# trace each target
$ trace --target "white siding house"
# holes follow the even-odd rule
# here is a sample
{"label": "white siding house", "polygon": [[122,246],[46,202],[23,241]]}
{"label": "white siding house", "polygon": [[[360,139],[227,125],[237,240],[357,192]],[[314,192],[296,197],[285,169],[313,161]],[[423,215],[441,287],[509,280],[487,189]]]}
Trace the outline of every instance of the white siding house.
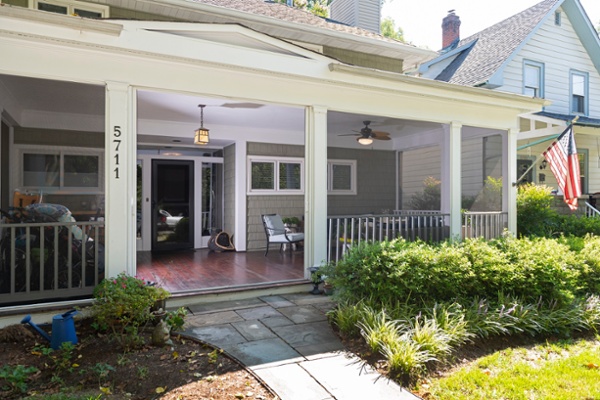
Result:
{"label": "white siding house", "polygon": [[455,48],[444,49],[438,57],[423,64],[420,69],[421,76],[464,85],[483,87],[493,90],[546,99],[550,102],[541,112],[521,116],[518,146],[518,174],[524,173],[532,163],[538,163],[523,179],[557,188],[556,181],[550,170],[541,164],[542,154],[551,144],[551,140],[563,131],[568,123],[578,116],[575,126],[576,141],[579,152],[584,197],[600,191],[599,141],[600,137],[600,41],[597,33],[578,0],[545,0],[521,12],[468,38],[460,40]]}

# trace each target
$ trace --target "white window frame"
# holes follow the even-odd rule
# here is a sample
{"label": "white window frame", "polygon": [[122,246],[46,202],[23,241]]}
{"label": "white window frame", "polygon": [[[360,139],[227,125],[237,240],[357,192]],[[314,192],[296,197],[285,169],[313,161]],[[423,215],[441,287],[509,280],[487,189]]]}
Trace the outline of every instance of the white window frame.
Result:
{"label": "white window frame", "polygon": [[67,15],[76,15],[75,9],[78,9],[96,13],[100,13],[102,18],[109,18],[109,7],[107,6],[82,2],[70,0],[28,0],[28,5],[30,9],[38,10],[38,4],[42,3],[65,7],[67,8]]}
{"label": "white window frame", "polygon": [[[575,70],[570,70],[569,77],[569,101],[570,113],[578,115],[588,115],[589,109],[589,73]],[[574,82],[573,78],[576,76],[579,76],[583,78],[584,82],[584,100],[583,111],[574,111],[574,103],[573,98],[574,86]]]}
{"label": "white window frame", "polygon": [[[61,194],[102,194],[104,191],[104,180],[105,176],[104,165],[104,151],[99,149],[79,148],[69,147],[71,148],[46,147],[22,145],[17,147],[18,154],[16,170],[16,187],[22,190],[44,191],[44,193]],[[59,175],[59,187],[51,186],[37,187],[24,185],[24,154],[57,155],[60,157]],[[64,186],[64,156],[98,156],[98,186],[94,187],[84,187]]]}
{"label": "white window frame", "polygon": [[[542,63],[530,60],[523,60],[523,94],[528,95],[527,90],[529,88],[536,90],[538,92],[534,97],[540,98],[544,98],[545,94],[544,81],[545,70],[544,72],[544,64]],[[536,88],[527,85],[526,78],[527,67],[537,68],[539,71],[538,81],[537,83],[538,87]]]}
{"label": "white window frame", "polygon": [[[327,167],[327,186],[328,194],[337,195],[357,195],[357,160],[341,159],[332,159],[328,160]],[[349,190],[333,189],[333,167],[336,165],[351,166],[351,189]]]}
{"label": "white window frame", "polygon": [[[258,156],[247,156],[247,195],[304,195],[304,158],[284,157]],[[274,189],[252,189],[252,163],[256,162],[267,163],[269,162],[274,164]],[[287,189],[279,189],[279,168],[280,164],[300,164],[300,189],[295,190]]]}

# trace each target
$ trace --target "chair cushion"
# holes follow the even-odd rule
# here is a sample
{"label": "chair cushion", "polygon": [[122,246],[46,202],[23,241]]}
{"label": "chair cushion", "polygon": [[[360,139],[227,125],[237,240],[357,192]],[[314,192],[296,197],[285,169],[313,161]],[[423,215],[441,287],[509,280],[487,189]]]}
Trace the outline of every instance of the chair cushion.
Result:
{"label": "chair cushion", "polygon": [[285,226],[280,215],[265,215],[264,218],[265,225],[269,232],[271,236],[285,233]]}
{"label": "chair cushion", "polygon": [[288,233],[286,239],[286,235],[283,234],[273,235],[269,237],[269,242],[272,243],[286,243],[303,241],[304,239],[304,234],[302,233]]}

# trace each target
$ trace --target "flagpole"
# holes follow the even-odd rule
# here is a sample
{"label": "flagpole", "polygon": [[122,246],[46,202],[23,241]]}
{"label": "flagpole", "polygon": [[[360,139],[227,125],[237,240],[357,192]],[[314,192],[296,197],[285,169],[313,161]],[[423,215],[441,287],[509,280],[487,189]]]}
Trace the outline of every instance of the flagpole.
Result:
{"label": "flagpole", "polygon": [[[513,182],[512,186],[517,186],[520,181],[540,162],[538,161],[545,159],[544,157],[537,157],[536,161],[518,178],[516,182]],[[569,126],[568,124],[567,127],[576,123],[580,116],[576,116],[569,122]]]}

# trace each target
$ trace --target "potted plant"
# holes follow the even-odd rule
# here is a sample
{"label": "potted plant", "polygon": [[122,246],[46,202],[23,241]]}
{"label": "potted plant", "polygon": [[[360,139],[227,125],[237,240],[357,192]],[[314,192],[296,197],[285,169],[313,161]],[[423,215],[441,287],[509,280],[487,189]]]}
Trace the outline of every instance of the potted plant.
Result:
{"label": "potted plant", "polygon": [[297,228],[300,224],[301,222],[299,218],[294,216],[295,217],[286,217],[282,218],[282,221],[286,227],[291,228]]}

